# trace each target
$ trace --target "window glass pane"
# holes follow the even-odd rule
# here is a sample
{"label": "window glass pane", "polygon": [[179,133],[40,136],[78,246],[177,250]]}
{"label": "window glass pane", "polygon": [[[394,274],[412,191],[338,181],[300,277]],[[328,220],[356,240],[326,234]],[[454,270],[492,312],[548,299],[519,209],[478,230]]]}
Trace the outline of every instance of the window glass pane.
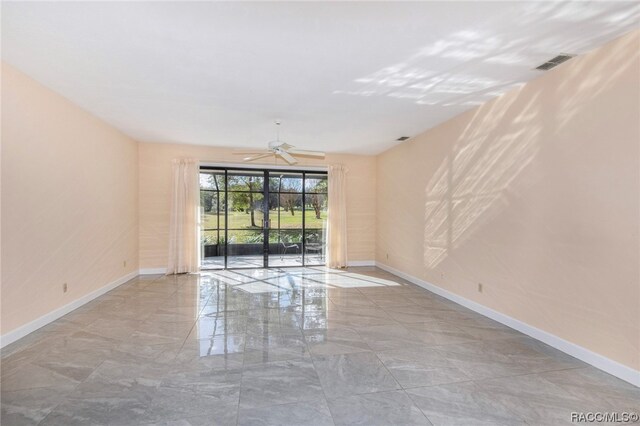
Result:
{"label": "window glass pane", "polygon": [[228,177],[228,191],[252,191],[263,192],[264,178],[263,172],[257,171],[258,172],[242,171],[229,171],[227,175]]}
{"label": "window glass pane", "polygon": [[327,193],[327,175],[322,175],[306,174],[305,185],[305,192],[310,193]]}
{"label": "window glass pane", "polygon": [[279,192],[302,192],[302,174],[284,174],[281,175]]}
{"label": "window glass pane", "polygon": [[270,205],[270,226],[272,229],[295,228],[302,228],[302,194],[282,193],[280,195],[272,194]]}
{"label": "window glass pane", "polygon": [[269,179],[269,190],[274,193],[283,192],[302,192],[302,174],[297,173],[275,172],[270,172]]}
{"label": "window glass pane", "polygon": [[225,189],[225,177],[224,172],[220,173],[217,173],[215,176],[216,181],[218,186],[218,188],[220,191],[224,191]]}
{"label": "window glass pane", "polygon": [[298,266],[302,266],[302,229],[296,230],[285,230],[281,231],[273,230],[269,231],[269,266],[273,267]]}
{"label": "window glass pane", "polygon": [[208,268],[219,269],[224,267],[224,231],[205,231],[201,232],[201,254],[202,258],[201,262],[203,268]]}
{"label": "window glass pane", "polygon": [[302,242],[302,229],[287,229],[289,230],[273,231],[269,232],[269,242],[272,243],[298,244]]}
{"label": "window glass pane", "polygon": [[201,213],[202,229],[224,229],[225,221],[224,208],[225,196],[224,192],[214,191],[207,191],[203,190],[200,194],[201,208]]}
{"label": "window glass pane", "polygon": [[264,266],[264,238],[263,231],[259,230],[228,230],[227,259],[227,266],[230,268],[257,268]]}
{"label": "window glass pane", "polygon": [[263,211],[263,194],[259,193],[243,192],[228,192],[228,211],[229,229],[262,228],[264,216]]}
{"label": "window glass pane", "polygon": [[325,229],[305,229],[305,243],[304,247],[305,265],[320,265],[325,263],[326,235]]}
{"label": "window glass pane", "polygon": [[281,180],[279,175],[274,175],[274,173],[270,173],[269,176],[269,191],[272,193],[276,192],[275,193],[279,192],[280,187],[281,183]]}
{"label": "window glass pane", "polygon": [[228,236],[229,254],[262,254],[263,250],[262,247],[248,247],[244,249],[237,246],[239,245],[246,244],[251,245],[262,244],[264,240],[263,230],[228,230],[227,234]]}
{"label": "window glass pane", "polygon": [[[278,220],[277,219],[277,215],[279,204],[279,194],[277,193],[270,192],[269,195],[269,210],[270,218],[273,224],[274,219]],[[277,225],[271,225],[274,226],[277,228]]]}
{"label": "window glass pane", "polygon": [[214,245],[219,243],[219,241],[220,237],[223,241],[224,239],[224,231],[212,230],[208,231],[202,231],[201,236],[201,241],[203,245]]}
{"label": "window glass pane", "polygon": [[317,228],[321,229],[326,227],[327,215],[327,194],[306,194],[305,197],[306,202],[305,221],[305,226],[307,229],[312,228]]}
{"label": "window glass pane", "polygon": [[208,189],[215,190],[217,189],[216,184],[215,177],[214,173],[202,172],[200,174],[200,188],[203,189]]}
{"label": "window glass pane", "polygon": [[320,265],[325,263],[326,240],[327,218],[327,195],[319,193],[310,193],[305,195],[305,242],[304,253],[306,265]]}

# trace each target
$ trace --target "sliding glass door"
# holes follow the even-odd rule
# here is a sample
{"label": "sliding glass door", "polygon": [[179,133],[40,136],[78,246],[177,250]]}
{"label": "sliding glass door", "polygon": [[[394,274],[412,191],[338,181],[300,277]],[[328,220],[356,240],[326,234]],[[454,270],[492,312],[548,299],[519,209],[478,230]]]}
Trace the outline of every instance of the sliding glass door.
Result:
{"label": "sliding glass door", "polygon": [[304,236],[305,243],[304,248],[305,254],[304,263],[307,265],[325,264],[325,258],[327,235],[327,222],[328,200],[327,191],[328,187],[327,175],[306,173],[305,176],[305,186],[304,205],[305,209]]}
{"label": "sliding glass door", "polygon": [[269,172],[269,216],[270,220],[269,239],[269,252],[268,261],[270,266],[302,266],[304,221],[303,210],[303,173]]}
{"label": "sliding glass door", "polygon": [[225,261],[226,247],[226,172],[223,170],[200,170],[200,219],[201,267],[204,269],[222,269],[226,267]]}
{"label": "sliding glass door", "polygon": [[226,211],[227,219],[226,239],[227,245],[227,268],[254,268],[263,266],[265,236],[264,231],[266,222],[264,189],[265,181],[264,171],[253,171],[227,170],[227,207]]}
{"label": "sliding glass door", "polygon": [[327,211],[327,174],[322,172],[275,170],[203,168],[200,175],[201,197],[201,252],[203,269],[274,267],[320,265],[325,264]]}

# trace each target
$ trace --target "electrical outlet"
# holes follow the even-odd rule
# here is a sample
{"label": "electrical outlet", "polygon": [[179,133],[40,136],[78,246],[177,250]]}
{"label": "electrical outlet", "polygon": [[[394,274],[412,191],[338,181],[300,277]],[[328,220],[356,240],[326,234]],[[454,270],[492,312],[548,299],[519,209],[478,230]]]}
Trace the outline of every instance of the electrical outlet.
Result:
{"label": "electrical outlet", "polygon": [[67,283],[63,283],[62,290],[63,288],[63,293],[66,293],[68,289],[68,287]]}
{"label": "electrical outlet", "polygon": [[389,255],[387,252],[386,254],[386,258],[388,261],[389,257]]}
{"label": "electrical outlet", "polygon": [[125,269],[127,265],[127,261],[125,259],[123,262],[123,266]]}
{"label": "electrical outlet", "polygon": [[478,283],[478,292],[482,293],[483,291],[483,285],[482,283]]}

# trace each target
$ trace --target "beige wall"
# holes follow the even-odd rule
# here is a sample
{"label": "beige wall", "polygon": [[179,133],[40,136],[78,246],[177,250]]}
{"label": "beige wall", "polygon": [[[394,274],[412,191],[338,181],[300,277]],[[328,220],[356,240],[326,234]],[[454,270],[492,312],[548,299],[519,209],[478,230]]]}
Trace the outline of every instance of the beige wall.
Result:
{"label": "beige wall", "polygon": [[[139,143],[140,231],[140,268],[166,268],[167,262],[171,177],[171,159],[183,157],[197,158],[202,162],[228,162],[241,163],[241,156],[233,155],[233,149],[177,144],[161,144]],[[348,169],[347,184],[348,248],[349,261],[373,260],[375,255],[375,216],[376,204],[375,199],[376,159],[372,156],[342,155],[328,155],[324,161],[301,161],[296,167],[337,163],[345,164]]]}
{"label": "beige wall", "polygon": [[[378,156],[377,260],[631,367],[640,370],[639,197],[640,33],[635,32],[547,73],[518,90],[457,117]],[[484,283],[484,292],[478,293],[478,283]]]}
{"label": "beige wall", "polygon": [[[5,334],[138,269],[137,143],[60,96],[8,65],[2,64],[2,150],[1,185],[2,268],[1,283],[2,304],[1,331]],[[69,291],[63,295],[62,284],[67,282]]]}

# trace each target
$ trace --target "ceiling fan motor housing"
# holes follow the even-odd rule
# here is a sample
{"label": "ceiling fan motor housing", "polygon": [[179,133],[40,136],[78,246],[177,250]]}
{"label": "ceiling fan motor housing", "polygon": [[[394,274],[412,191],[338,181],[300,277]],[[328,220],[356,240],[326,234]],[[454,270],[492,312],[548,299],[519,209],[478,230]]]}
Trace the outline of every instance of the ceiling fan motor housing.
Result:
{"label": "ceiling fan motor housing", "polygon": [[293,147],[286,143],[279,140],[273,140],[275,141],[271,141],[268,143],[269,149],[277,149],[286,150]]}

